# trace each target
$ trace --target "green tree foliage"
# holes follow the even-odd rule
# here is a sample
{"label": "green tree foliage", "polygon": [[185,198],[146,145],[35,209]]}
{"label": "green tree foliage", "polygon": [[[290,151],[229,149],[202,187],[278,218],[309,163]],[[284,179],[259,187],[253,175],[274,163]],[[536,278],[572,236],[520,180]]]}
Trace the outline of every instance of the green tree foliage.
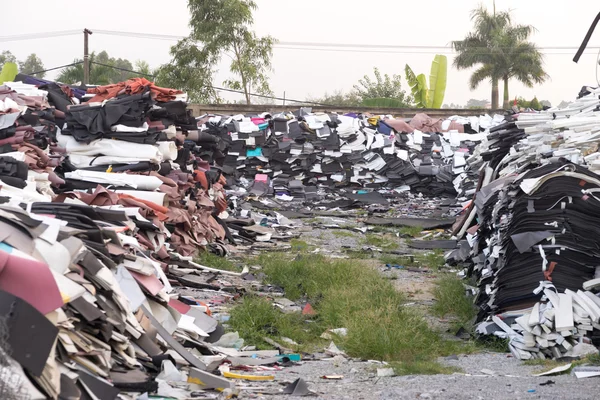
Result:
{"label": "green tree foliage", "polygon": [[[125,71],[123,70],[136,71],[130,61],[126,59],[116,58],[110,57],[105,50],[97,54],[95,52],[91,53],[89,58],[90,64],[90,84],[104,85],[121,82],[134,77],[144,77],[152,81],[152,77],[138,74],[139,73]],[[61,72],[56,80],[63,83],[72,84],[82,82],[84,77],[84,69],[83,62],[79,64],[65,68]],[[138,72],[146,73],[150,70],[148,64],[142,61],[138,61],[136,65],[140,65],[147,70]],[[81,59],[77,59],[73,62],[81,62]]]}
{"label": "green tree foliage", "polygon": [[214,72],[214,67],[206,64],[205,62],[207,55],[205,50],[198,47],[193,39],[187,38],[180,41],[171,48],[172,63],[161,66],[158,70],[158,74],[155,82],[161,86],[176,88],[187,92],[191,102],[200,103],[220,103],[219,99],[212,86],[212,76]]}
{"label": "green tree foliage", "polygon": [[543,68],[543,57],[535,45],[527,40],[535,30],[531,25],[518,25],[512,23],[510,12],[497,12],[491,13],[481,6],[472,12],[473,30],[462,40],[452,42],[453,47],[458,54],[454,60],[454,66],[458,69],[477,67],[470,79],[470,87],[475,90],[483,81],[490,80],[492,84],[492,109],[498,108],[498,84],[501,79],[504,83],[504,98],[506,107],[509,98],[508,83],[510,79],[516,79],[531,88],[535,83],[543,83],[548,77]]}
{"label": "green tree foliage", "polygon": [[466,105],[466,108],[473,109],[485,108],[489,103],[489,100],[485,99],[481,100],[475,99],[469,99]]}
{"label": "green tree foliage", "polygon": [[[23,61],[18,62],[20,72],[26,74],[30,75],[36,72],[44,70],[44,65],[41,59],[34,53],[32,53]],[[40,73],[34,75],[42,79],[45,75],[45,72]]]}
{"label": "green tree foliage", "polygon": [[0,67],[5,63],[9,62],[16,63],[17,63],[17,59],[16,58],[10,51],[6,50],[0,53]]}
{"label": "green tree foliage", "polygon": [[338,90],[330,94],[326,93],[321,97],[314,97],[307,99],[311,102],[330,105],[347,107],[360,106],[362,101],[354,91],[349,92],[345,92]]}
{"label": "green tree foliage", "polygon": [[534,109],[535,110],[540,111],[542,108],[542,106],[536,96],[531,100],[530,104],[530,108]]}
{"label": "green tree foliage", "polygon": [[357,84],[353,86],[357,97],[361,99],[361,102],[367,99],[386,98],[397,100],[402,107],[411,107],[413,100],[411,96],[407,95],[406,91],[402,90],[401,77],[400,75],[392,75],[391,77],[387,74],[382,75],[379,70],[375,66],[374,71],[375,80],[367,75],[360,79]]}
{"label": "green tree foliage", "polygon": [[[251,30],[252,20],[252,13],[257,7],[253,0],[189,0],[188,4],[191,14],[190,24],[192,31],[189,37],[184,39],[171,48],[172,62],[161,68],[160,77],[173,86],[193,92],[195,98],[212,99],[216,97],[213,89],[210,88],[215,67],[224,54],[231,60],[229,70],[234,75],[223,83],[229,87],[243,92],[247,104],[251,104],[251,92],[269,96],[272,93],[269,86],[267,75],[271,68],[272,49],[275,39],[271,37],[259,37]],[[190,71],[198,68],[203,71]],[[183,64],[180,59],[188,61]]]}

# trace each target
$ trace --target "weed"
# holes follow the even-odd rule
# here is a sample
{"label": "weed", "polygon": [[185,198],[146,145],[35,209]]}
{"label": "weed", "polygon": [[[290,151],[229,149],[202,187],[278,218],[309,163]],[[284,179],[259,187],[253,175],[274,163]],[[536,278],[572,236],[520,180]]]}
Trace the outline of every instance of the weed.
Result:
{"label": "weed", "polygon": [[209,267],[222,270],[233,271],[238,272],[243,271],[241,267],[236,265],[229,259],[225,257],[221,257],[207,251],[205,251],[200,253],[194,258],[194,262]]}
{"label": "weed", "polygon": [[410,226],[404,226],[399,229],[399,231],[400,235],[405,236],[415,237],[419,235],[423,230],[423,228],[419,226],[414,227]]}
{"label": "weed", "polygon": [[414,266],[415,262],[413,257],[404,256],[400,256],[388,255],[384,254],[379,257],[379,259],[383,264],[398,265],[406,267],[409,266]]}
{"label": "weed", "polygon": [[367,245],[372,246],[378,247],[382,249],[389,250],[397,248],[399,244],[395,240],[395,238],[391,238],[385,235],[380,235],[369,233],[368,232],[362,242]]}
{"label": "weed", "polygon": [[232,311],[231,325],[252,343],[264,335],[285,336],[305,345],[320,343],[319,335],[326,329],[344,327],[348,329],[347,336],[337,339],[336,343],[352,357],[390,361],[400,361],[407,364],[424,363],[418,368],[433,370],[431,364],[424,368],[437,357],[471,350],[461,342],[444,340],[439,333],[432,330],[421,315],[414,309],[404,306],[405,296],[394,289],[393,285],[375,270],[353,260],[334,260],[318,255],[299,254],[292,259],[280,254],[261,255],[256,262],[261,265],[269,282],[283,287],[290,300],[308,299],[317,313],[313,323],[306,327],[302,320],[292,320],[299,317],[273,315],[273,310],[264,303],[243,303]]}
{"label": "weed", "polygon": [[425,267],[431,268],[437,270],[445,265],[444,250],[436,249],[431,251],[423,253],[418,253],[414,255],[415,260],[415,264],[420,266]]}
{"label": "weed", "polygon": [[311,247],[308,243],[302,240],[298,239],[291,239],[290,243],[292,252],[293,251],[308,251]]}
{"label": "weed", "polygon": [[332,234],[337,237],[355,237],[354,233],[344,230],[335,230],[331,232],[333,233]]}
{"label": "weed", "polygon": [[323,341],[318,338],[324,330],[318,323],[308,322],[306,317],[298,313],[286,314],[275,308],[270,301],[264,298],[250,296],[243,299],[241,303],[232,309],[230,323],[232,329],[239,332],[240,337],[262,349],[271,349],[272,347],[264,342],[262,338],[267,336],[279,342],[281,336],[287,337],[299,343],[303,351],[317,350],[310,346]]}
{"label": "weed", "polygon": [[436,361],[417,361],[410,363],[390,363],[397,375],[426,375],[449,374],[463,371],[460,368],[452,366],[445,366]]}
{"label": "weed", "polygon": [[353,259],[369,259],[373,258],[373,253],[369,251],[362,251],[349,249],[345,249],[344,252]]}
{"label": "weed", "polygon": [[439,317],[443,317],[447,315],[453,315],[461,326],[466,324],[476,315],[476,310],[471,300],[465,295],[465,289],[461,280],[456,276],[448,274],[443,276],[436,281],[436,286],[433,291],[436,301],[432,308],[432,312]]}

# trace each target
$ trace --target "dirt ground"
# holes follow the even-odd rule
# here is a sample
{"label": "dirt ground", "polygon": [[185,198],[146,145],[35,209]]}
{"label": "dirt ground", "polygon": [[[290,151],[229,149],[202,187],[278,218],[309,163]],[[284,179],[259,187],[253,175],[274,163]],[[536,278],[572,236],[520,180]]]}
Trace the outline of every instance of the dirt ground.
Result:
{"label": "dirt ground", "polygon": [[[505,353],[482,352],[477,354],[452,356],[438,360],[443,364],[459,368],[461,372],[450,375],[377,377],[377,368],[385,368],[385,365],[353,360],[307,361],[274,373],[276,381],[248,384],[247,389],[254,386],[255,390],[242,390],[241,398],[281,399],[280,391],[289,383],[299,378],[306,381],[310,390],[320,399],[525,399],[598,399],[598,378],[578,379],[570,375],[543,377],[536,377],[532,375],[543,367],[526,365]],[[410,305],[419,308],[433,327],[441,331],[447,330],[449,322],[427,314],[435,299],[432,292],[438,273],[432,269],[415,270],[388,268],[379,260],[380,253],[362,249],[367,246],[364,234],[352,229],[362,225],[344,221],[344,230],[319,227],[314,227],[314,221],[297,230],[301,234],[298,240],[308,245],[308,251],[326,254],[331,257],[348,257],[348,249],[365,253],[355,262],[361,262],[368,268],[378,269],[384,277],[392,280],[396,288],[406,294]],[[404,239],[385,232],[386,239],[396,240],[398,247],[393,250],[415,252],[408,248]],[[323,375],[341,375],[340,381],[323,379]],[[290,400],[296,397],[286,395]]]}

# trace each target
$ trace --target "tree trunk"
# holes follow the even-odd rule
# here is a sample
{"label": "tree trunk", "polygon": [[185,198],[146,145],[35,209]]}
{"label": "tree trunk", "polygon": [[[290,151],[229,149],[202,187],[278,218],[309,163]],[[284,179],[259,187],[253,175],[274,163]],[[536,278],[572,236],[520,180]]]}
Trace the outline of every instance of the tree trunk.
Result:
{"label": "tree trunk", "polygon": [[498,79],[493,77],[492,82],[491,109],[494,110],[498,110],[499,94]]}
{"label": "tree trunk", "polygon": [[233,44],[234,49],[234,53],[239,67],[239,72],[241,79],[247,106],[248,105],[252,104],[251,103],[250,95],[246,78],[243,71],[243,67],[241,65],[241,57],[240,52],[235,42]]}
{"label": "tree trunk", "polygon": [[505,76],[503,79],[504,83],[503,100],[503,108],[506,109],[510,109],[509,98],[509,88],[508,84],[509,78]]}

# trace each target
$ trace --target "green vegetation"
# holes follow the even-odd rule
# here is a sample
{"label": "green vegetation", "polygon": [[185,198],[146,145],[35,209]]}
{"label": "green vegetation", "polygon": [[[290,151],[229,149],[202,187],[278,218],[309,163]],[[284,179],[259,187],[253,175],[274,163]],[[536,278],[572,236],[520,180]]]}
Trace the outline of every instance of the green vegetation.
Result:
{"label": "green vegetation", "polygon": [[415,237],[419,235],[423,230],[423,228],[419,226],[414,227],[408,226],[404,226],[399,229],[399,231],[400,235],[405,236]]}
{"label": "green vegetation", "polygon": [[318,337],[327,329],[344,327],[348,329],[348,336],[336,338],[335,343],[350,356],[366,359],[375,359],[392,362],[400,362],[397,367],[398,373],[450,373],[450,369],[438,367],[435,362],[437,357],[472,351],[473,347],[460,342],[444,340],[439,333],[430,328],[421,314],[413,308],[402,306],[406,298],[374,269],[354,260],[334,260],[318,255],[297,254],[295,258],[280,254],[261,255],[254,263],[261,265],[269,283],[279,285],[285,289],[287,298],[294,300],[309,300],[317,314],[306,323],[307,317],[285,315],[276,310],[265,300],[247,297],[232,311],[231,326],[252,344],[263,345],[261,338],[266,335],[276,340],[283,335],[297,341],[304,348],[323,346],[323,340]]}
{"label": "green vegetation", "polygon": [[291,239],[290,244],[293,252],[294,251],[300,252],[302,251],[306,251],[312,248],[308,243],[302,240],[298,239]]}
{"label": "green vegetation", "polygon": [[394,370],[397,375],[417,375],[415,374],[424,375],[450,374],[463,371],[460,368],[452,366],[446,366],[441,364],[436,361],[417,361],[413,363],[400,363],[396,362],[391,364]]}
{"label": "green vegetation", "polygon": [[411,91],[415,102],[415,107],[426,108],[434,108],[438,109],[442,106],[445,93],[447,78],[447,57],[439,54],[435,56],[431,66],[430,79],[430,87],[428,87],[426,75],[424,74],[415,75],[410,66],[406,63],[405,70],[406,79],[411,87]]}
{"label": "green vegetation", "polygon": [[382,263],[387,264],[399,265],[407,267],[423,267],[430,268],[434,270],[439,270],[445,263],[444,255],[443,251],[439,249],[436,249],[431,251],[420,253],[416,253],[410,256],[382,255],[379,258]]}
{"label": "green vegetation", "polygon": [[229,259],[225,257],[221,257],[207,251],[203,251],[194,258],[194,262],[195,262],[204,266],[213,268],[223,270],[238,272],[242,272],[242,267],[236,265]]}
{"label": "green vegetation", "polygon": [[363,244],[370,246],[374,246],[386,250],[390,250],[398,248],[399,244],[397,243],[396,238],[390,235],[380,234],[367,233],[363,239]]}
{"label": "green vegetation", "polygon": [[509,79],[516,79],[528,87],[545,82],[549,78],[543,67],[543,56],[535,44],[527,40],[535,30],[534,26],[514,24],[509,11],[489,12],[483,5],[472,11],[473,29],[463,40],[451,42],[457,54],[454,60],[454,66],[458,69],[467,69],[473,67],[477,67],[470,80],[471,89],[475,89],[481,83],[485,81],[492,81],[492,109],[498,109],[499,82],[504,81],[504,107],[508,107],[509,95]]}
{"label": "green vegetation", "polygon": [[339,237],[355,237],[355,234],[352,232],[344,230],[333,230],[332,233],[334,236]]}
{"label": "green vegetation", "polygon": [[465,326],[476,314],[476,310],[471,299],[465,295],[465,289],[462,281],[454,275],[448,274],[438,279],[433,293],[437,301],[432,307],[433,314],[440,317],[444,317],[451,314],[456,320],[456,326]]}
{"label": "green vegetation", "polygon": [[242,302],[231,310],[231,328],[239,333],[247,342],[255,345],[260,349],[272,349],[271,345],[264,342],[262,338],[267,336],[287,347],[293,347],[289,344],[280,342],[280,337],[287,337],[302,345],[296,350],[309,351],[315,351],[318,344],[325,345],[326,341],[318,337],[325,331],[319,323],[311,323],[308,318],[299,313],[286,314],[275,308],[270,300],[263,298],[251,296],[244,298]]}

